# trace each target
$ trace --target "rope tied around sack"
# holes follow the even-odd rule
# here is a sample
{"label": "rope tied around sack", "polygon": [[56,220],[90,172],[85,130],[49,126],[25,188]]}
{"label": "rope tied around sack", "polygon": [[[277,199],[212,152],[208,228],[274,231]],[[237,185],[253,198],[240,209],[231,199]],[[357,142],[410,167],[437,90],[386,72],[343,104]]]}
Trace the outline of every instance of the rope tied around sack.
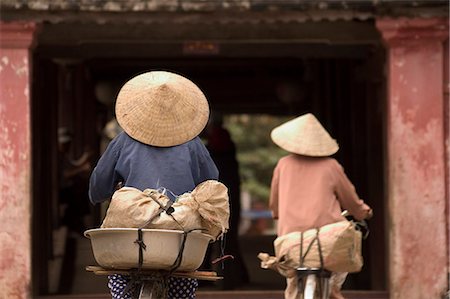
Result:
{"label": "rope tied around sack", "polygon": [[165,204],[158,199],[155,195],[160,195],[157,197],[162,197],[162,194],[155,190],[146,189],[145,191],[144,189],[144,193],[160,206],[159,208],[155,213],[155,214],[151,216],[149,220],[142,225],[141,224],[140,228],[144,228],[149,224],[155,219],[160,216],[162,212],[166,212],[166,214],[170,215],[176,221],[171,214],[176,210],[171,206],[175,203],[171,199],[167,197],[168,199],[167,204],[163,205]]}
{"label": "rope tied around sack", "polygon": [[[154,196],[158,192],[152,191],[146,193],[146,195],[152,198],[160,207],[156,213],[150,217],[148,221],[138,228],[137,232],[138,236],[134,243],[138,244],[138,266],[137,271],[131,274],[131,279],[124,291],[125,293],[132,289],[133,295],[137,289],[141,289],[147,281],[154,281],[153,288],[153,292],[156,292],[165,296],[163,293],[167,290],[168,284],[167,279],[172,274],[180,267],[182,260],[188,234],[193,231],[202,229],[192,229],[187,232],[184,228],[176,219],[172,214],[175,210],[172,206],[175,201],[169,200],[165,205]],[[148,248],[143,239],[143,233],[142,229],[152,222],[156,217],[160,216],[162,212],[166,212],[180,227],[182,231],[181,242],[177,257],[167,272],[155,272],[155,274],[147,275],[142,275],[143,260],[144,252]]]}
{"label": "rope tied around sack", "polygon": [[304,268],[304,262],[307,255],[310,251],[315,241],[316,242],[317,242],[319,256],[320,262],[320,267],[322,270],[324,266],[324,262],[322,249],[319,236],[320,228],[316,228],[316,234],[309,244],[304,254],[303,253],[303,247],[304,239],[303,232],[300,232],[300,259],[299,263],[300,268]]}
{"label": "rope tied around sack", "polygon": [[146,250],[147,247],[143,240],[143,235],[142,230],[140,227],[137,232],[138,232],[138,238],[133,242],[139,245],[138,258],[138,272],[140,272],[143,264],[143,251]]}
{"label": "rope tied around sack", "polygon": [[152,198],[160,207],[156,213],[145,223],[140,227],[139,227],[137,232],[138,234],[138,238],[133,242],[139,245],[138,250],[138,272],[140,272],[142,268],[143,262],[143,252],[147,247],[143,239],[143,236],[142,229],[150,223],[164,211],[169,215],[173,217],[171,214],[174,212],[174,208],[172,207],[173,201],[169,199],[169,200],[166,205],[163,205],[158,199],[151,195],[153,195],[157,193],[153,190],[145,190],[144,193],[148,196]]}

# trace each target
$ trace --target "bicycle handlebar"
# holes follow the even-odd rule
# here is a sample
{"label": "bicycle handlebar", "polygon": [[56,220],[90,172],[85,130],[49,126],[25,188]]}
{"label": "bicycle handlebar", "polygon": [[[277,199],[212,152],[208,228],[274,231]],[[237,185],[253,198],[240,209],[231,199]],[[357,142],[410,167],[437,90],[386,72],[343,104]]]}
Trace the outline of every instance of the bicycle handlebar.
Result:
{"label": "bicycle handlebar", "polygon": [[[353,220],[353,221],[356,225],[357,229],[358,229],[362,232],[363,236],[363,239],[367,239],[368,236],[370,232],[367,222],[363,219],[364,220]],[[351,215],[348,210],[343,210],[341,214],[343,216],[347,218],[347,217],[351,216]]]}

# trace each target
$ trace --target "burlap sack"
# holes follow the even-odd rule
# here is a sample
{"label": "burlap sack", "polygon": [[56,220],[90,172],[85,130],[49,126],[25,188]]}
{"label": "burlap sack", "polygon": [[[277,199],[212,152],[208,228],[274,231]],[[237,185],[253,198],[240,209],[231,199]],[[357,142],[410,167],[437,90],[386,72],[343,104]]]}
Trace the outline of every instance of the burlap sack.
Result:
{"label": "burlap sack", "polygon": [[217,237],[226,232],[229,228],[229,220],[230,212],[229,207],[228,190],[226,186],[216,181],[209,180],[198,185],[193,191],[191,195],[196,204],[196,208],[201,217],[201,223],[203,228],[213,236]]}
{"label": "burlap sack", "polygon": [[151,217],[157,213],[161,206],[165,206],[169,202],[169,198],[156,190],[150,189],[145,189],[144,191],[131,187],[123,187],[115,192],[112,197],[106,216],[103,221],[101,228],[138,228],[143,226]]}
{"label": "burlap sack", "polygon": [[275,271],[286,277],[294,277],[296,274],[296,269],[291,266],[284,264],[279,263],[278,259],[277,258],[266,253],[260,253],[259,252],[258,257],[261,261],[261,268],[266,269],[270,269]]}
{"label": "burlap sack", "polygon": [[[123,227],[159,229],[185,230],[200,229],[205,233],[217,238],[228,230],[229,210],[228,191],[225,185],[217,181],[209,180],[200,184],[190,193],[186,193],[178,197],[176,202],[172,206],[174,210],[171,215],[163,212],[158,215],[159,208],[166,205],[170,199],[167,196],[160,193],[156,190],[148,189],[141,191],[135,188],[125,187],[115,192],[113,196],[105,218],[102,225],[103,228],[110,227]],[[154,219],[149,224],[148,221],[152,218]]]}
{"label": "burlap sack", "polygon": [[154,218],[154,220],[147,224],[144,228],[153,229],[187,230],[185,231],[196,229],[201,230],[205,233],[210,234],[207,230],[203,228],[201,219],[200,215],[197,210],[195,204],[192,203],[195,202],[190,193],[182,194],[172,206],[174,208],[174,212],[170,215],[164,212]]}
{"label": "burlap sack", "polygon": [[[323,259],[325,269],[335,272],[357,272],[361,270],[363,264],[363,260],[361,250],[361,241],[362,237],[361,232],[355,229],[355,224],[349,221],[342,221],[321,227],[319,231],[319,237]],[[288,269],[295,269],[300,267],[300,232],[294,232],[277,238],[274,243],[276,259],[262,255],[259,256],[262,261],[261,267],[271,268],[277,271],[284,276],[289,277],[294,273]],[[318,243],[314,240],[317,233],[317,229],[313,229],[303,232],[303,254],[304,256],[303,267],[313,268],[317,268],[321,267]],[[314,241],[310,248],[309,252],[305,255],[312,241]]]}

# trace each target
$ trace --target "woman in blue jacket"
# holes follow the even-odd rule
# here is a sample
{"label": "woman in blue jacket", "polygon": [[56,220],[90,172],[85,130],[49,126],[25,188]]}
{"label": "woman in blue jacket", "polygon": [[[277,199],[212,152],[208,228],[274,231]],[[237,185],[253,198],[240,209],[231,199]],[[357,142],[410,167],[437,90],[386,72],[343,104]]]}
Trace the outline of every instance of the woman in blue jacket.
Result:
{"label": "woman in blue jacket", "polygon": [[[207,150],[198,136],[207,124],[209,113],[208,102],[201,90],[191,81],[177,74],[163,71],[152,71],[134,77],[121,88],[116,101],[116,119],[124,131],[112,140],[93,171],[90,179],[89,198],[94,204],[109,200],[119,185],[138,188],[139,190],[165,188],[169,191],[169,198],[191,191],[200,183],[206,180],[218,180],[218,171]],[[198,285],[196,279],[178,278],[169,278],[169,298],[195,298],[195,291]],[[118,275],[110,275],[108,284],[113,298],[132,298],[130,292],[123,292],[130,279],[126,276]]]}

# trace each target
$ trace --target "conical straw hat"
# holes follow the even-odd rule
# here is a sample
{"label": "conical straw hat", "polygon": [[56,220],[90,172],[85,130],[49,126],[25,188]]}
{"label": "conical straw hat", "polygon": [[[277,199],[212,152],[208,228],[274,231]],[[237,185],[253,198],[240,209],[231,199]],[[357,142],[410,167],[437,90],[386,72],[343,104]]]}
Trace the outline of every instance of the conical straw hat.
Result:
{"label": "conical straw hat", "polygon": [[152,71],[137,76],[128,81],[121,89],[118,95],[116,105],[116,113],[117,121],[127,134],[139,141],[146,144],[155,146],[166,147],[178,145],[188,141],[199,135],[206,125],[209,117],[209,107],[206,97],[198,87],[191,81],[177,74],[164,71]]}
{"label": "conical straw hat", "polygon": [[313,114],[308,113],[287,122],[279,126],[272,130],[271,135],[273,142],[282,148],[290,152],[302,155],[316,157],[329,156],[337,152],[339,148],[338,144],[336,142],[323,127]]}

